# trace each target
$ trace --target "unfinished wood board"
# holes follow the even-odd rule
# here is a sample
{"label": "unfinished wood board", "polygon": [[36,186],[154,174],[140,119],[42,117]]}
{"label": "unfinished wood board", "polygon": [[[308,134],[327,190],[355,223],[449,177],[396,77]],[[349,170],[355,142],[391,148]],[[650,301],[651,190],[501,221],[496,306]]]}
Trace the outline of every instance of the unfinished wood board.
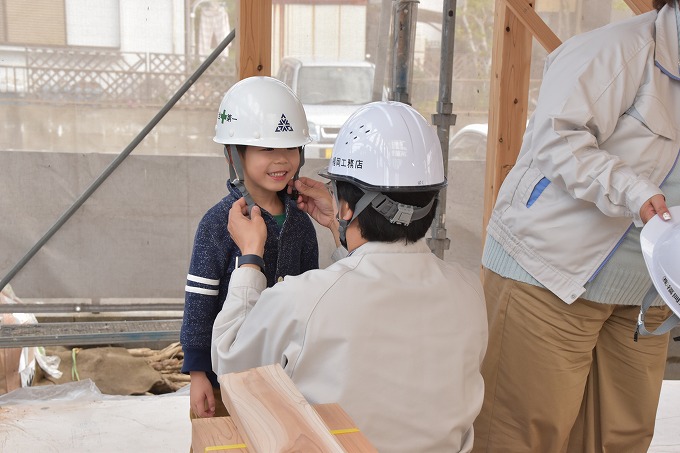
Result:
{"label": "unfinished wood board", "polygon": [[[247,452],[247,447],[230,417],[214,417],[212,418],[196,419],[192,420],[192,445],[194,453],[200,453],[227,450],[231,452]],[[337,403],[316,405],[312,406],[324,422],[330,433],[333,434],[347,453],[372,453],[377,451],[368,440],[358,429],[353,421]]]}
{"label": "unfinished wood board", "polygon": [[222,398],[250,452],[265,453],[278,453],[298,451],[309,453],[320,452],[326,453],[345,452],[318,415],[297,389],[279,364],[251,369],[240,373],[225,374],[218,377],[221,387]]}
{"label": "unfinished wood board", "polygon": [[192,447],[193,453],[200,453],[226,451],[233,453],[243,452],[244,453],[248,452],[246,445],[243,439],[239,434],[237,429],[231,417],[214,417],[206,418],[192,419]]}
{"label": "unfinished wood board", "polygon": [[371,445],[367,438],[359,431],[354,422],[346,412],[345,412],[338,403],[322,404],[312,406],[322,419],[330,431],[336,438],[343,448],[349,453],[361,453],[377,452],[377,449]]}

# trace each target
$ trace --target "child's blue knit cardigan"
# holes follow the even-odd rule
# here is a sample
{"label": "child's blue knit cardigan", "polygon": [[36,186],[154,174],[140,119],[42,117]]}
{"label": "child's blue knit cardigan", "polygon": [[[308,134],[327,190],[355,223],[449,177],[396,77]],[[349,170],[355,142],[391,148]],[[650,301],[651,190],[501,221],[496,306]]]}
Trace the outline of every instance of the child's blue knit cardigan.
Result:
{"label": "child's blue knit cardigan", "polygon": [[[226,298],[231,274],[235,267],[235,258],[242,255],[227,230],[228,214],[231,207],[242,195],[232,183],[227,182],[229,194],[209,210],[200,221],[196,232],[186,288],[184,313],[180,339],[184,353],[182,372],[205,371],[214,386],[219,386],[211,365],[211,343],[213,323]],[[282,191],[279,195],[284,203],[286,216],[283,224],[280,228],[271,214],[262,209],[262,216],[267,227],[267,237],[264,250],[265,272],[268,287],[287,275],[298,275],[308,270],[318,268],[318,245],[315,229],[309,216],[298,209],[295,202],[287,197]]]}

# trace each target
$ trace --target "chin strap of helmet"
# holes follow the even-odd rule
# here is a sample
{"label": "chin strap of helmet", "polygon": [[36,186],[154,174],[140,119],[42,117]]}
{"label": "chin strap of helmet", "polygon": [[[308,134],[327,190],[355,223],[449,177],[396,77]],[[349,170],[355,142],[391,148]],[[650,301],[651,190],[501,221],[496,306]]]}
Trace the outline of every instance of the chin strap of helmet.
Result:
{"label": "chin strap of helmet", "polygon": [[374,209],[386,218],[392,223],[408,226],[413,221],[418,220],[426,216],[430,211],[434,203],[434,197],[425,207],[417,207],[396,202],[382,193],[378,193],[376,197],[372,198],[371,205]]}
{"label": "chin strap of helmet", "polygon": [[[420,207],[398,203],[391,199],[386,195],[380,192],[368,191],[360,188],[364,193],[355,206],[352,217],[349,221],[338,218],[339,224],[339,234],[341,243],[346,247],[346,232],[347,228],[359,215],[364,210],[370,205],[379,213],[392,223],[407,226],[413,221],[421,219],[429,213],[435,201],[434,197],[426,206]],[[336,180],[332,182],[336,206],[340,206],[337,191]]]}
{"label": "chin strap of helmet", "polygon": [[[294,175],[292,179],[293,182],[299,179],[299,174],[301,169],[305,162],[304,151],[304,145],[299,147],[300,162],[297,170]],[[291,186],[290,198],[296,201],[299,194],[294,185]]]}
{"label": "chin strap of helmet", "polygon": [[239,153],[235,145],[231,144],[224,146],[224,153],[229,162],[229,166],[230,178],[235,187],[240,191],[247,204],[249,216],[255,204],[244,183],[244,178],[239,176],[244,174],[243,172],[243,168]]}
{"label": "chin strap of helmet", "polygon": [[634,336],[634,340],[636,343],[638,339],[638,335],[647,336],[664,334],[669,331],[680,323],[680,319],[677,314],[673,314],[669,317],[654,331],[648,331],[645,326],[644,321],[646,312],[655,300],[658,293],[654,285],[653,284],[644,297],[638,317],[637,327]]}

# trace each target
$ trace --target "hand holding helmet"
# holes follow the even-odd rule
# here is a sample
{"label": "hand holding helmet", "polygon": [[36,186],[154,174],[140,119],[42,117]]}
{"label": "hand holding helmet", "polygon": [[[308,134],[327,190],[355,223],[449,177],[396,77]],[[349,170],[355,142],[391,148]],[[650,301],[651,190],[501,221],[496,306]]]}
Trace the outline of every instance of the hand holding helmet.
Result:
{"label": "hand holding helmet", "polygon": [[[643,228],[640,237],[642,253],[653,284],[643,301],[638,319],[637,333],[644,335],[659,335],[667,332],[672,328],[680,323],[680,206],[669,207],[670,219],[665,221],[655,214]],[[648,331],[644,324],[645,314],[658,294],[674,314],[665,320],[663,324],[654,331]]]}

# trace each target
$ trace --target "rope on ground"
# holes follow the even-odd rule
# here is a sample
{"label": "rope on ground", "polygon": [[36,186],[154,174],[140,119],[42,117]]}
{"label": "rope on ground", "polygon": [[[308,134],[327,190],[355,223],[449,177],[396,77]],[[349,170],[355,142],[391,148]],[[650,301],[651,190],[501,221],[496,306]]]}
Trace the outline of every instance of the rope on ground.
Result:
{"label": "rope on ground", "polygon": [[169,345],[160,351],[147,348],[141,348],[127,349],[132,356],[144,358],[151,367],[160,373],[164,383],[170,391],[175,391],[190,383],[190,376],[181,373],[181,369],[183,362],[183,354],[182,347],[178,341]]}

